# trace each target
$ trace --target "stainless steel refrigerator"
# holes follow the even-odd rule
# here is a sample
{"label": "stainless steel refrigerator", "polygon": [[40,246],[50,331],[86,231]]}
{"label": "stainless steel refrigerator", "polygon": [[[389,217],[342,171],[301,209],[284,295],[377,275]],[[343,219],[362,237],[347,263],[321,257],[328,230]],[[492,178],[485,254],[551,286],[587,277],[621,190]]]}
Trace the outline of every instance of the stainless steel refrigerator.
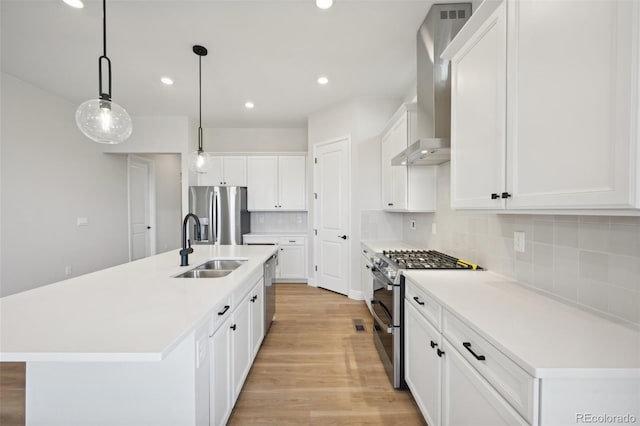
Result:
{"label": "stainless steel refrigerator", "polygon": [[[201,239],[196,242],[194,237],[190,239],[197,244],[241,245],[243,241],[243,234],[250,232],[250,215],[247,209],[247,188],[234,186],[190,186],[189,201],[190,212],[198,216],[201,226]],[[190,233],[191,237],[197,235],[195,231],[195,225],[193,225]]]}

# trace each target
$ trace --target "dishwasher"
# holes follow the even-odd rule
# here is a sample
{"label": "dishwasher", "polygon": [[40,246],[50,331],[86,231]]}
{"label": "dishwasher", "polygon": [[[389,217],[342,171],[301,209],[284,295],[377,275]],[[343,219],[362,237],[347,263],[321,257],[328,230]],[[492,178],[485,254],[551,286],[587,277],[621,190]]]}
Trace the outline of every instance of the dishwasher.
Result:
{"label": "dishwasher", "polygon": [[265,337],[275,317],[276,291],[275,288],[276,270],[278,258],[276,251],[264,264],[263,277],[264,281],[265,295],[264,318],[264,331]]}

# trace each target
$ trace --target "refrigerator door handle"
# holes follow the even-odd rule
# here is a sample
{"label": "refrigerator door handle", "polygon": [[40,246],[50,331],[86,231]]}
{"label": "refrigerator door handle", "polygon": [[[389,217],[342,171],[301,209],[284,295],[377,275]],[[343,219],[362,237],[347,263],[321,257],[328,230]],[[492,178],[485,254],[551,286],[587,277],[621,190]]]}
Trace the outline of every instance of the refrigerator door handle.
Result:
{"label": "refrigerator door handle", "polygon": [[212,216],[213,220],[212,239],[212,244],[218,243],[218,232],[219,210],[219,194],[217,188],[214,188],[213,203],[213,212]]}

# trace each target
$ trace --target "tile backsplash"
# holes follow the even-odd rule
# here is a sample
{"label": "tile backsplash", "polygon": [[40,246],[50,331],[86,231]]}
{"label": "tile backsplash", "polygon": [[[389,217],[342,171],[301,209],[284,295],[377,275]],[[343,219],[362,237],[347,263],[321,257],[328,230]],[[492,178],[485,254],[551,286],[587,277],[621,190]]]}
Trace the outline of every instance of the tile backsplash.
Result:
{"label": "tile backsplash", "polygon": [[[640,326],[640,217],[539,215],[492,214],[451,210],[449,191],[449,163],[438,167],[438,207],[434,214],[403,214],[403,239],[407,242],[440,250],[481,265],[488,269],[517,280],[521,283],[569,301]],[[515,252],[514,247],[514,235],[516,231],[523,232],[525,237],[524,252]],[[416,230],[409,229],[409,219],[417,220]],[[432,223],[436,225],[436,234],[432,233]]]}
{"label": "tile backsplash", "polygon": [[298,232],[305,235],[308,232],[307,227],[307,212],[251,212],[251,232]]}

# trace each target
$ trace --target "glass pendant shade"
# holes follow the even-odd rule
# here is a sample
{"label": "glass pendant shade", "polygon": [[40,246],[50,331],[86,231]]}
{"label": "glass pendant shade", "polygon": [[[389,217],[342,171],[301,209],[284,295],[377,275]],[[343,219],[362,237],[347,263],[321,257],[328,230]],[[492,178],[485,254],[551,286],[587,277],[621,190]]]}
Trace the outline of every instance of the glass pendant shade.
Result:
{"label": "glass pendant shade", "polygon": [[189,156],[189,169],[196,173],[206,173],[209,171],[211,164],[209,154],[204,151],[198,150],[193,152]]}
{"label": "glass pendant shade", "polygon": [[85,102],[79,106],[76,112],[76,124],[84,135],[96,142],[107,144],[118,144],[126,140],[132,134],[132,121],[126,110],[117,104],[107,100],[93,99]]}

